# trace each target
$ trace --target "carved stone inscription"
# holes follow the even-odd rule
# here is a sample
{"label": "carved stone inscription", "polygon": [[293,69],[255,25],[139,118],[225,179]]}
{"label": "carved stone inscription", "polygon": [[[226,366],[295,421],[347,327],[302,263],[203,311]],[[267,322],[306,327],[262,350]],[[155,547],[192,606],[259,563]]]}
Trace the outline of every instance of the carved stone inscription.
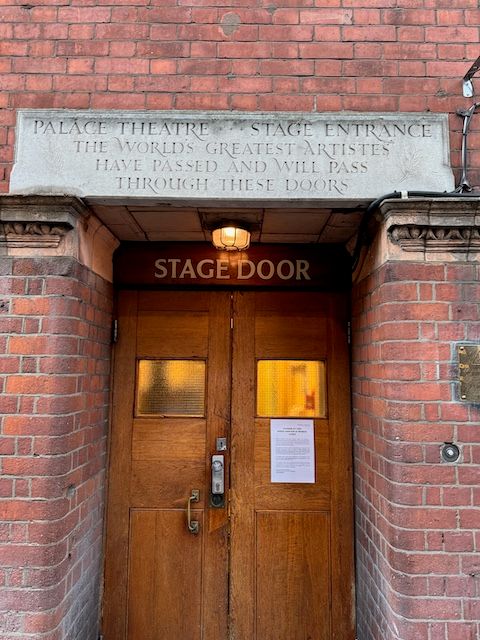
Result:
{"label": "carved stone inscription", "polygon": [[11,180],[11,191],[15,193],[65,193],[86,197],[120,198],[137,197],[170,200],[245,200],[264,201],[287,200],[371,199],[393,190],[452,190],[453,179],[449,164],[447,121],[443,115],[395,114],[237,114],[217,112],[110,112],[47,110],[19,111],[16,160]]}

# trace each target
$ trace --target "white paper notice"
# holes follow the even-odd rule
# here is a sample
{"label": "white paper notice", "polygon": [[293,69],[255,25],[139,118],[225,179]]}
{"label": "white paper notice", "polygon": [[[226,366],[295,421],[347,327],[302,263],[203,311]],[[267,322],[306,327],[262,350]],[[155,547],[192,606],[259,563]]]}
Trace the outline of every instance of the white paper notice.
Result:
{"label": "white paper notice", "polygon": [[314,420],[290,419],[271,419],[271,483],[315,483],[315,477]]}

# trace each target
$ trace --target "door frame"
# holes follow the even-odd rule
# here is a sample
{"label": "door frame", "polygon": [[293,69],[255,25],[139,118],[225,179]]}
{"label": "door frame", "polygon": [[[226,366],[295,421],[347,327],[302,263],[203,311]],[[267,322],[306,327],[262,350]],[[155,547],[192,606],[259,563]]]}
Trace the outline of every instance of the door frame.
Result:
{"label": "door frame", "polygon": [[[339,451],[348,481],[334,483],[332,487],[331,516],[336,521],[333,528],[343,535],[334,542],[339,551],[332,558],[332,588],[341,596],[332,600],[332,619],[335,623],[332,628],[332,640],[350,640],[354,638],[355,607],[354,603],[353,514],[353,480],[352,433],[350,411],[350,378],[349,351],[347,341],[348,305],[347,295],[341,292],[333,294],[329,292],[331,298],[328,346],[330,360],[340,366],[329,367],[328,386],[342,396],[340,401],[330,405],[333,420],[340,428],[332,431],[332,447]],[[130,466],[130,442],[121,429],[113,428],[129,399],[113,384],[112,399],[112,414],[107,478],[113,471],[122,469],[126,482],[122,487],[113,487],[107,480],[108,500],[109,506],[106,523],[112,519],[125,518],[125,512],[114,507],[122,502],[119,495],[129,484]],[[124,363],[137,355],[133,337],[136,327],[135,302],[137,290],[123,291],[118,309],[124,320],[114,350],[114,372],[121,370]],[[127,582],[121,580],[110,567],[106,566],[104,580],[110,584],[110,592],[104,594],[103,617],[114,621],[115,628],[111,637],[123,637],[122,623],[112,615],[111,606],[117,597],[126,597]],[[118,554],[126,559],[128,555],[128,535],[114,540],[105,539],[107,553]],[[240,415],[244,395],[234,379],[232,385],[232,415]],[[235,322],[244,323],[244,331],[252,331],[251,313],[246,310],[235,318]],[[345,505],[352,521],[350,527],[340,526]],[[113,446],[122,452],[121,457],[113,461],[110,452]],[[123,378],[123,383],[134,386],[134,370],[127,379]],[[235,335],[232,346],[234,358],[241,345],[236,342]],[[345,373],[349,383],[345,385]],[[239,621],[240,629],[244,621]],[[128,525],[123,529],[128,532]]]}

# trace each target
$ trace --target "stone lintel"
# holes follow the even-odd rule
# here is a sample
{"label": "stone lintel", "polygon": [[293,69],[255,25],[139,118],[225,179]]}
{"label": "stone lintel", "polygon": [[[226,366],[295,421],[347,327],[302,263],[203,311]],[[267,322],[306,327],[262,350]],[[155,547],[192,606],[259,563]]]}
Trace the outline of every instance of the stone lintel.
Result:
{"label": "stone lintel", "polygon": [[3,195],[0,199],[0,254],[20,257],[43,256],[72,256],[106,279],[112,281],[112,255],[119,242],[104,225],[95,217],[87,206],[78,198],[70,196],[37,196]]}
{"label": "stone lintel", "polygon": [[190,111],[154,111],[27,109],[18,111],[15,161],[10,180],[11,194],[69,194],[90,200],[97,199],[113,204],[140,197],[150,202],[176,203],[197,202],[196,206],[227,203],[231,206],[244,206],[245,200],[264,206],[281,206],[286,202],[325,204],[348,206],[355,202],[368,202],[399,187],[408,190],[448,191],[454,188],[454,177],[451,171],[447,113],[313,113]]}

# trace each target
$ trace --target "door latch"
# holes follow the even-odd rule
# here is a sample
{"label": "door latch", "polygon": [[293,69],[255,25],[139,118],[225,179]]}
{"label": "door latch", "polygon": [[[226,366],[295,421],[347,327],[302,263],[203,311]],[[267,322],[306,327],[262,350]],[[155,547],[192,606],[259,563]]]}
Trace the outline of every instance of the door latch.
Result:
{"label": "door latch", "polygon": [[211,507],[220,508],[224,507],[225,501],[224,497],[225,491],[225,459],[224,455],[213,455],[211,465]]}
{"label": "door latch", "polygon": [[216,450],[219,451],[225,451],[227,448],[227,438],[225,437],[220,437],[216,438]]}

